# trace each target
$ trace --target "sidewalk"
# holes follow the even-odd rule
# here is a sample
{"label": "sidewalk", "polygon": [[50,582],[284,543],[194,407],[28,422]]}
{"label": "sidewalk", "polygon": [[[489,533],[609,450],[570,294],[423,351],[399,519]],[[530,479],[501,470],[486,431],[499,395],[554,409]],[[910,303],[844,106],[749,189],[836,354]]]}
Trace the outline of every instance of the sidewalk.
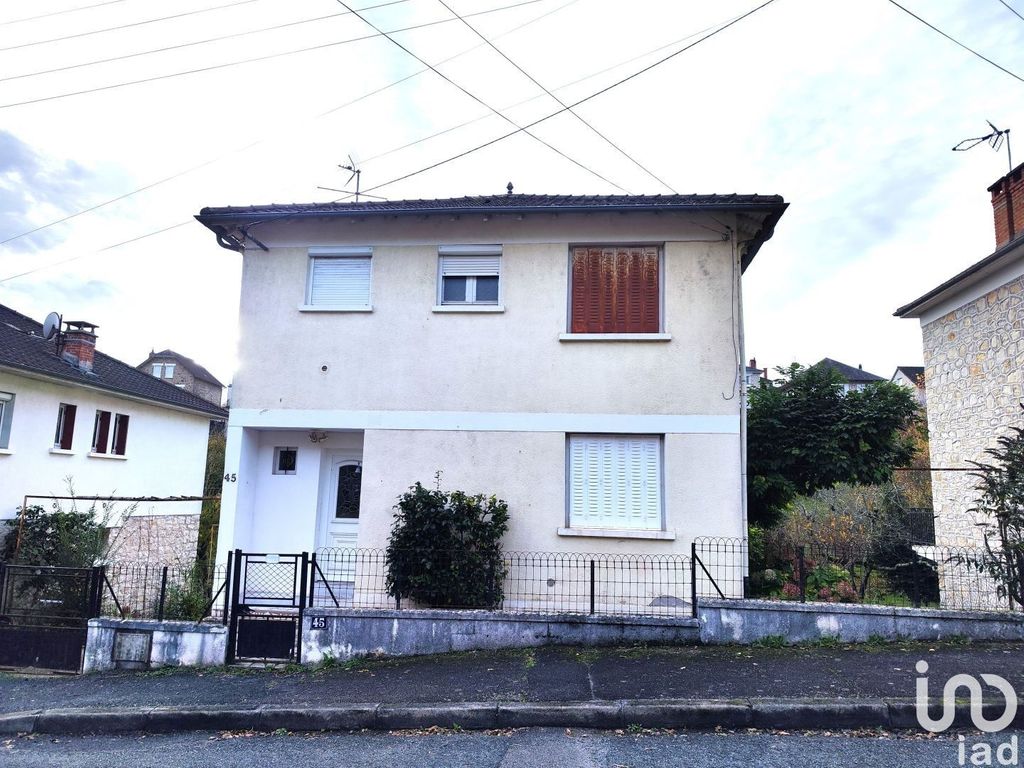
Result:
{"label": "sidewalk", "polygon": [[[945,680],[954,674],[999,674],[1024,693],[1024,643],[958,645],[913,643],[904,645],[777,648],[737,647],[551,648],[394,659],[361,660],[327,668],[166,670],[143,673],[108,673],[71,677],[0,676],[0,714],[0,732],[23,728],[48,731],[173,729],[235,727],[268,728],[276,722],[303,723],[316,714],[309,727],[406,727],[457,722],[464,727],[497,727],[497,723],[523,722],[523,713],[532,713],[525,724],[609,727],[605,722],[645,724],[680,718],[704,728],[755,722],[757,712],[773,712],[786,714],[779,722],[790,722],[794,711],[812,714],[811,721],[837,724],[837,705],[860,725],[895,725],[893,703],[898,702],[903,719],[915,694],[916,661],[927,659],[932,696],[938,695]],[[81,717],[48,717],[37,713],[73,707]],[[160,718],[146,715],[158,707]],[[13,713],[36,713],[18,719]]]}

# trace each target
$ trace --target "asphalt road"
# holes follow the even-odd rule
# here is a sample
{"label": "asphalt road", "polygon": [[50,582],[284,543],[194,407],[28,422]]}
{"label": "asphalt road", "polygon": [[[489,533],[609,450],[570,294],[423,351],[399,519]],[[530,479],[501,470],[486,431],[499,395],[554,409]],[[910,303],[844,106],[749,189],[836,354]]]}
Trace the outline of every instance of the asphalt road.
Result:
{"label": "asphalt road", "polygon": [[[14,739],[0,743],[0,764],[8,768],[192,768],[200,764],[221,768],[274,766],[350,768],[391,768],[398,766],[454,768],[529,768],[555,766],[559,768],[695,768],[731,766],[758,766],[762,768],[847,768],[925,766],[932,768],[958,765],[958,740],[953,734],[929,739],[919,735],[867,734],[700,733],[693,734],[534,730],[492,733],[408,733],[298,734],[193,733],[181,735]],[[992,745],[1010,739],[1009,733],[987,739]],[[978,734],[965,734],[969,745],[982,740]]]}

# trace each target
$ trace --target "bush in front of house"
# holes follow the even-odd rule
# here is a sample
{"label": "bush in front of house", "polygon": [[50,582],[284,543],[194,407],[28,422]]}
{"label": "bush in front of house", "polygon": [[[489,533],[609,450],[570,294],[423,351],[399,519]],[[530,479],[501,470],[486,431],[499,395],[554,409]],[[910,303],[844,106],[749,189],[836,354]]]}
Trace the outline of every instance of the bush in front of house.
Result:
{"label": "bush in front of house", "polygon": [[503,560],[502,539],[508,528],[508,504],[494,496],[470,495],[458,490],[447,492],[437,487],[431,491],[418,482],[399,498],[385,558],[387,571],[386,586],[389,594],[395,599],[410,599],[429,607],[493,609],[502,603],[506,571]]}

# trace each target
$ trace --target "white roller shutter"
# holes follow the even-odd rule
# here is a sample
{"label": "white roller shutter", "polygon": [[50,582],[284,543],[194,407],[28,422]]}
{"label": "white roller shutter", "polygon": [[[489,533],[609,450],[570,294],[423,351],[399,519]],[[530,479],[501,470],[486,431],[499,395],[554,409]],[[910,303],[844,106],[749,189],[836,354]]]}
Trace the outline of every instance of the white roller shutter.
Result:
{"label": "white roller shutter", "polygon": [[441,276],[473,276],[478,277],[499,276],[500,268],[500,255],[441,255]]}
{"label": "white roller shutter", "polygon": [[659,436],[619,436],[573,435],[569,440],[570,527],[590,528],[661,529],[661,441]]}
{"label": "white roller shutter", "polygon": [[342,308],[362,308],[370,306],[371,257],[366,256],[320,257],[312,256],[311,261],[309,304]]}

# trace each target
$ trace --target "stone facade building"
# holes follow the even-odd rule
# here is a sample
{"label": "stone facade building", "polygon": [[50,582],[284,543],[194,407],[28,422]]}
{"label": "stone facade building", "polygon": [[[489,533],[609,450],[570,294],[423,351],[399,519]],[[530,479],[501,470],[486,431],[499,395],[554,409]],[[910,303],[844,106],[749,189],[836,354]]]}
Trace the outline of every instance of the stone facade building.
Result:
{"label": "stone facade building", "polygon": [[[898,317],[919,319],[922,327],[931,462],[933,467],[957,469],[971,467],[970,461],[986,461],[986,452],[1009,427],[1024,425],[1022,415],[1024,346],[1024,186],[1022,164],[989,188],[992,195],[997,241],[995,252],[896,312]],[[937,546],[974,547],[983,544],[976,514],[970,511],[977,496],[976,479],[964,471],[937,471],[932,473]]]}
{"label": "stone facade building", "polygon": [[160,352],[152,352],[148,358],[137,366],[138,370],[148,373],[215,405],[220,406],[223,399],[224,385],[204,367],[187,357],[168,349]]}

